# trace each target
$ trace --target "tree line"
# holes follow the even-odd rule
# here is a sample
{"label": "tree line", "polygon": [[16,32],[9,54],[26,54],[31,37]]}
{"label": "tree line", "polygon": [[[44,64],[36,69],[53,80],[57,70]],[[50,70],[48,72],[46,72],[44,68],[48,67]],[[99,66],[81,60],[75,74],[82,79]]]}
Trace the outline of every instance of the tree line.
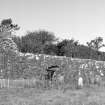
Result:
{"label": "tree line", "polygon": [[[105,52],[101,52],[100,49],[100,48],[105,47],[105,44],[103,44],[103,38],[100,36],[95,38],[91,40],[89,41],[91,42],[86,42],[86,45],[80,44],[79,41],[72,39],[74,38],[68,39],[64,39],[61,41],[58,40],[60,39],[56,37],[54,33],[46,31],[47,30],[43,30],[35,31],[31,32],[31,31],[26,33],[26,35],[20,37],[18,36],[13,36],[13,32],[20,29],[20,28],[17,24],[13,24],[12,19],[5,19],[1,21],[0,30],[0,32],[4,32],[5,31],[10,33],[11,37],[15,43],[16,43],[19,50],[20,51],[24,53],[26,53],[27,52],[37,54],[35,53],[46,54],[60,56],[64,56],[76,58],[85,59],[103,60],[104,62],[105,58]],[[7,35],[3,35],[2,37],[4,37]],[[1,39],[1,36],[0,37]]]}

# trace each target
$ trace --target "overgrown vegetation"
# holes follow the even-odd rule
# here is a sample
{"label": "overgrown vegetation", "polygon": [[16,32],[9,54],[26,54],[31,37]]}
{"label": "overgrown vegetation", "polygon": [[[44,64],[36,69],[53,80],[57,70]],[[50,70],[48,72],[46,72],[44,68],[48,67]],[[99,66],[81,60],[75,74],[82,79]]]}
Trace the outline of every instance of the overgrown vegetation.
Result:
{"label": "overgrown vegetation", "polygon": [[36,54],[36,53],[45,54],[61,56],[73,57],[74,58],[89,59],[100,60],[104,61],[105,59],[105,52],[102,52],[98,50],[102,47],[104,47],[103,40],[103,38],[101,37],[97,37],[89,42],[87,42],[87,46],[85,45],[80,44],[79,42],[74,40],[75,39],[65,39],[61,41],[60,42],[58,38],[56,38],[54,34],[46,31],[33,31],[35,32],[30,32],[28,33],[24,36],[20,37],[16,36],[17,37],[13,37],[14,42],[16,43],[19,49],[19,51],[26,53],[28,52]]}
{"label": "overgrown vegetation", "polygon": [[[71,77],[78,77],[76,76],[75,76],[79,70],[80,65],[87,65],[87,68],[82,68],[85,72],[83,72],[84,77],[86,77],[86,70],[84,69],[88,69],[88,71],[93,71],[93,73],[95,68],[95,72],[99,72],[100,71],[96,69],[96,60],[95,62],[94,59],[101,60],[104,60],[104,52],[99,52],[99,48],[100,48],[104,46],[102,37],[99,37],[91,41],[90,44],[88,41],[88,46],[85,46],[78,43],[80,42],[73,40],[75,39],[68,40],[66,39],[60,42],[58,40],[53,33],[52,33],[45,31],[30,32],[25,36],[20,37],[22,38],[17,37],[13,37],[13,39],[9,39],[12,37],[12,33],[8,34],[8,32],[12,32],[18,29],[18,25],[15,25],[13,24],[11,19],[4,19],[1,23],[1,31],[2,29],[0,36],[2,36],[1,39],[0,43],[1,47],[0,46],[1,52],[1,69],[3,70],[2,75],[5,78],[21,78],[19,77],[29,78],[33,76],[38,76],[38,78],[42,79],[46,68],[51,65],[59,65],[60,69],[59,71],[64,71],[67,78]],[[36,56],[34,55],[33,54],[34,57],[30,59],[29,58],[28,56],[20,56],[20,52],[19,51],[26,53],[28,52],[36,54]],[[104,74],[104,62],[101,62],[101,65],[100,63],[98,64],[100,69]],[[93,60],[94,61],[89,60],[84,60],[88,58],[89,59],[93,59]],[[73,58],[82,58],[77,60]],[[52,56],[44,55],[47,54],[48,54]],[[36,58],[37,55],[38,57],[38,61]],[[101,54],[99,55],[96,54]],[[72,57],[73,59],[70,58]],[[74,75],[72,76],[69,75]],[[17,47],[16,45],[17,43]],[[89,62],[89,66],[88,64]]]}
{"label": "overgrown vegetation", "polygon": [[[7,89],[0,90],[0,104],[9,105],[15,104],[18,105],[53,105],[104,105],[105,103],[104,99],[105,95],[104,92],[105,82],[105,62],[103,61],[95,61],[98,60],[105,60],[105,52],[100,52],[99,49],[104,46],[102,37],[97,37],[97,38],[89,42],[88,41],[88,46],[82,45],[78,43],[80,42],[73,40],[75,39],[68,40],[66,39],[60,42],[59,41],[54,35],[53,33],[50,33],[46,31],[29,32],[26,36],[18,37],[13,37],[11,40],[12,34],[13,36],[12,32],[18,29],[18,25],[13,24],[11,19],[6,19],[1,22],[0,29],[0,78],[15,80],[16,79],[24,78],[24,82],[20,81],[19,85],[23,85],[24,89],[11,89],[5,90]],[[62,73],[63,71],[64,77],[64,83],[59,83],[59,81],[56,81],[52,83],[52,85],[47,84],[45,80],[45,73],[46,68],[47,68],[54,65],[59,65],[59,69],[55,71],[57,75]],[[81,76],[83,77],[84,83],[84,88],[79,90],[74,90],[78,88],[77,84],[78,76],[79,72],[81,72]],[[28,80],[30,80],[33,78],[38,80],[40,81],[35,82],[35,85],[33,82],[28,85],[24,83]],[[50,89],[50,93],[47,89],[51,85]],[[42,91],[45,87],[48,91]],[[16,82],[16,87],[18,87],[18,82],[17,84]],[[99,77],[98,81],[95,80]],[[33,88],[35,89],[33,91],[32,88]],[[30,86],[31,88],[30,90],[29,88]]]}

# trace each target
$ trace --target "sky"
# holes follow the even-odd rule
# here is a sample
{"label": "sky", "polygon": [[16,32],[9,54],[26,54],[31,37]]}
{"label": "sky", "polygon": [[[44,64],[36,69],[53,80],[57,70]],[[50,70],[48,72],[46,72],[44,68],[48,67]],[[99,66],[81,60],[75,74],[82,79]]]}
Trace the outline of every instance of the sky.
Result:
{"label": "sky", "polygon": [[[74,39],[79,41],[82,44],[86,44],[86,42],[91,40],[94,39],[99,36],[103,37],[105,44],[105,0],[0,0],[0,21],[4,19],[10,18],[14,21],[12,22],[17,24],[22,28],[18,31],[18,35],[20,36],[25,35],[26,32],[28,31],[45,30],[51,32],[53,32],[57,38],[62,39],[69,39],[74,38]],[[101,50],[105,52],[105,48],[101,49]]]}

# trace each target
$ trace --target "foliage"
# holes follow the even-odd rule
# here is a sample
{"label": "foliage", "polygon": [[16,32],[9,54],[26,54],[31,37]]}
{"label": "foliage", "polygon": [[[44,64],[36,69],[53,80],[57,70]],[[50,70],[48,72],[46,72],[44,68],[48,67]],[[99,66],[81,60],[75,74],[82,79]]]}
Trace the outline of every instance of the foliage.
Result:
{"label": "foliage", "polygon": [[[72,59],[69,57],[65,57],[53,56],[41,54],[39,55],[37,55],[39,58],[38,60],[36,59],[36,54],[32,59],[28,59],[28,56],[18,56],[13,59],[11,58],[8,66],[5,70],[2,75],[4,79],[5,78],[15,79],[20,78],[29,79],[33,77],[36,78],[40,79],[43,83],[44,82],[44,78],[45,70],[53,65],[58,65],[59,67],[59,69],[55,71],[57,75],[62,73],[63,72],[65,77],[64,78],[65,85],[71,85],[72,83],[73,88],[76,88],[77,84],[78,76],[80,70],[82,76],[84,80],[84,85],[87,85],[89,82],[91,75],[90,75],[92,71],[92,77],[95,81],[96,76],[94,75],[98,75],[102,78],[105,78],[103,77],[102,77],[100,71],[100,69],[104,76],[105,74],[105,62],[86,59]],[[54,86],[56,87],[57,84],[55,82]]]}
{"label": "foliage", "polygon": [[7,31],[11,32],[15,30],[19,30],[20,27],[16,24],[13,24],[12,19],[10,18],[8,19],[3,19],[1,22],[0,28],[0,32],[9,32]]}
{"label": "foliage", "polygon": [[53,33],[45,31],[36,31],[34,32],[29,32],[24,36],[21,37],[21,39],[18,37],[13,38],[13,40],[17,43],[18,47],[19,48],[21,52],[25,52],[38,53],[44,53],[45,46],[47,46],[47,47],[51,45],[53,43],[57,41],[57,39],[54,35]]}
{"label": "foliage", "polygon": [[101,53],[99,51],[100,48],[105,47],[105,44],[103,44],[103,38],[101,37],[96,37],[95,39],[90,41],[91,42],[87,42],[87,44],[90,50],[91,49],[92,49],[96,51],[98,58],[96,59],[101,60]]}
{"label": "foliage", "polygon": [[[0,26],[0,41],[1,43],[3,39],[6,39],[11,37],[13,41],[16,43],[17,47],[18,48],[20,52],[25,52],[36,53],[47,54],[51,55],[64,56],[76,58],[89,59],[101,60],[105,60],[105,54],[104,52],[100,52],[99,49],[105,46],[105,44],[103,44],[103,38],[101,37],[97,37],[89,42],[87,42],[87,45],[88,46],[79,44],[79,42],[74,40],[75,39],[69,39],[71,40],[65,39],[59,42],[57,42],[58,40],[54,34],[50,32],[43,30],[31,32],[26,32],[28,33],[24,36],[20,37],[12,37],[14,31],[19,30],[20,27],[16,24],[13,24],[13,22],[11,18],[9,18],[1,21]],[[5,50],[1,49],[0,50],[2,52]]]}
{"label": "foliage", "polygon": [[13,37],[14,42],[16,43],[19,49],[19,51],[24,52],[36,53],[40,53],[52,55],[63,56],[71,57],[75,58],[88,59],[101,60],[105,60],[105,53],[103,52],[98,51],[88,46],[79,44],[79,42],[74,40],[74,39],[69,40],[65,39],[56,43],[54,43],[50,41],[46,43],[43,41],[45,44],[42,44],[42,41],[37,40],[36,35],[35,38],[33,34],[31,35],[30,35],[19,37]]}
{"label": "foliage", "polygon": [[105,47],[105,44],[103,44],[103,38],[101,37],[96,37],[96,38],[92,40],[89,42],[87,42],[88,47],[89,47],[97,51],[99,51],[100,48]]}
{"label": "foliage", "polygon": [[22,47],[22,39],[20,37],[16,36],[12,37],[12,39],[16,44],[19,51],[21,51]]}
{"label": "foliage", "polygon": [[74,39],[69,40],[65,39],[66,40],[63,40],[57,44],[58,50],[58,51],[57,55],[64,56],[64,55],[67,56],[72,56],[73,58],[72,54],[76,51],[76,46],[79,44],[77,40],[76,42]]}
{"label": "foliage", "polygon": [[1,21],[0,28],[0,56],[1,54],[0,58],[1,56],[0,60],[1,59],[0,63],[1,63],[0,67],[0,71],[3,70],[2,72],[5,78],[8,78],[9,74],[7,73],[10,73],[13,69],[12,70],[13,64],[15,61],[17,56],[18,50],[17,46],[11,38],[12,34],[12,32],[19,29],[18,26],[18,25],[13,24],[11,19],[5,19]]}
{"label": "foliage", "polygon": [[56,55],[58,50],[56,44],[48,44],[50,45],[45,45],[44,50],[44,54],[55,55]]}
{"label": "foliage", "polygon": [[[3,69],[3,73],[1,75],[5,78],[14,78],[12,79],[21,78],[27,78],[36,77],[42,80],[43,80],[45,71],[49,66],[55,65],[59,65],[60,68],[59,69],[58,73],[64,72],[66,76],[65,77],[66,83],[74,83],[76,80],[77,82],[78,74],[79,69],[80,71],[80,66],[83,65],[84,65],[88,68],[85,68],[85,67],[81,69],[83,77],[86,81],[87,82],[88,80],[87,74],[89,75],[90,74],[86,72],[88,71],[92,71],[99,72],[96,67],[95,63],[97,62],[94,60],[98,59],[98,55],[97,50],[98,52],[100,48],[104,46],[103,41],[104,40],[100,37],[97,38],[89,43],[88,42],[88,46],[83,45],[79,44],[79,42],[74,40],[74,39],[69,40],[65,39],[60,42],[56,43],[58,39],[53,35],[55,34],[45,31],[28,32],[26,35],[27,36],[18,37],[14,37],[11,39],[9,38],[13,29],[14,31],[16,27],[17,29],[17,25],[12,24],[12,20],[8,19],[7,20],[3,20],[1,23],[1,31],[0,35],[4,37],[0,37],[0,54],[1,64],[0,69]],[[41,53],[38,55],[39,59],[37,60],[35,56],[31,59],[27,59],[29,58],[25,56],[18,56],[17,51],[19,54],[18,50],[19,47],[19,51],[24,52],[37,53]],[[100,60],[105,60],[105,53],[103,52],[99,52],[100,54]],[[105,73],[104,71],[105,65],[102,61],[102,68],[103,73]],[[89,59],[95,59],[91,62],[91,60],[83,60],[88,58]],[[80,59],[72,59],[69,57],[76,58],[82,58]],[[50,55],[59,55],[57,56],[48,56]],[[65,57],[58,57],[60,56],[67,56]],[[48,55],[42,55],[44,54],[50,54]],[[10,33],[10,34],[8,33],[9,31]],[[100,69],[101,67],[101,66],[99,67]]]}
{"label": "foliage", "polygon": [[0,38],[6,38],[11,37],[13,32],[20,29],[20,28],[17,24],[13,24],[12,19],[8,18],[10,19],[5,19],[1,21],[0,26],[0,31],[1,35],[0,33]]}

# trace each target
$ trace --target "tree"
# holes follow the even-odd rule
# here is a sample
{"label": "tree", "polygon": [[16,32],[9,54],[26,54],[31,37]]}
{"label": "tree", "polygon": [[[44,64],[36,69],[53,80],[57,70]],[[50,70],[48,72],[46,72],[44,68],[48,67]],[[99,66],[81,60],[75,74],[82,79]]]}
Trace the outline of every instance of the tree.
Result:
{"label": "tree", "polygon": [[57,55],[57,49],[58,51],[56,44],[48,44],[50,45],[45,45],[44,50],[44,54],[55,55]]}
{"label": "tree", "polygon": [[96,37],[95,39],[90,41],[91,42],[87,42],[88,47],[89,47],[97,51],[99,51],[100,48],[105,47],[105,44],[103,44],[103,38],[101,37]]}
{"label": "tree", "polygon": [[11,37],[12,33],[13,32],[20,29],[20,28],[17,24],[13,24],[12,19],[10,17],[9,19],[5,19],[1,21],[0,26],[0,38],[4,38]]}
{"label": "tree", "polygon": [[12,35],[12,32],[16,30],[19,30],[19,26],[17,24],[13,24],[12,21],[12,19],[8,18],[10,19],[5,19],[1,21],[0,26],[0,48],[7,52],[10,50],[14,51],[18,50],[17,47],[17,46],[12,39],[10,39]]}
{"label": "tree", "polygon": [[15,30],[19,30],[20,28],[17,24],[13,24],[12,19],[10,17],[9,19],[5,19],[1,21],[0,30],[0,32],[4,32],[7,31],[11,32]]}
{"label": "tree", "polygon": [[21,37],[22,46],[21,47],[21,51],[24,52],[39,53],[44,53],[45,46],[48,45],[55,43],[57,40],[57,39],[54,35],[53,33],[46,31],[36,31],[32,32],[29,32],[24,36]]}
{"label": "tree", "polygon": [[78,41],[76,41],[73,39],[69,40],[65,39],[64,40],[60,42],[57,44],[58,50],[58,55],[62,56],[66,55],[64,56],[70,56],[74,57],[76,55],[74,53],[78,52],[77,51],[77,46],[79,45]]}
{"label": "tree", "polygon": [[58,47],[57,54],[59,56],[64,56],[65,54],[65,46],[67,46],[68,41],[69,40],[66,39],[62,40],[62,41],[57,43],[57,49]]}
{"label": "tree", "polygon": [[16,58],[16,53],[17,55],[18,50],[17,46],[11,38],[12,34],[12,32],[19,29],[18,25],[13,24],[11,19],[5,19],[1,21],[0,26],[0,49],[1,61],[0,61],[2,65],[1,64],[1,68],[5,74],[6,70],[8,67],[7,67],[10,61],[11,58],[12,60]]}
{"label": "tree", "polygon": [[91,49],[95,50],[97,52],[98,58],[100,54],[99,49],[103,47],[105,47],[105,44],[103,44],[103,38],[101,37],[96,37],[96,38],[92,40],[89,42],[87,42],[88,47]]}
{"label": "tree", "polygon": [[41,31],[29,32],[26,34],[26,37],[31,37],[40,42],[43,44],[47,44],[52,43],[56,41],[57,41],[57,39],[53,33],[47,31],[39,30]]}
{"label": "tree", "polygon": [[13,37],[12,38],[12,39],[16,44],[19,50],[20,51],[21,51],[22,45],[22,41],[21,37],[15,36]]}

